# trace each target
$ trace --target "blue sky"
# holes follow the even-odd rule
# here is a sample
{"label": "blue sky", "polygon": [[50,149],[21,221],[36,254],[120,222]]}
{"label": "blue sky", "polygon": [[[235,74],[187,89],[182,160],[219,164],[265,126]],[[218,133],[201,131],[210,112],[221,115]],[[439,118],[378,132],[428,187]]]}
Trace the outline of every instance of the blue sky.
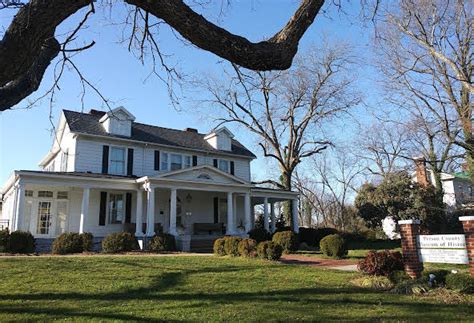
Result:
{"label": "blue sky", "polygon": [[[143,65],[128,51],[125,44],[120,43],[123,26],[116,25],[123,20],[126,7],[119,5],[111,10],[98,10],[88,24],[88,28],[80,32],[77,42],[78,47],[94,40],[96,45],[74,57],[74,61],[88,79],[111,101],[112,106],[123,105],[133,113],[139,122],[180,129],[187,127],[197,128],[201,132],[206,132],[214,125],[193,112],[194,101],[190,94],[184,90],[180,109],[176,109],[171,103],[165,85],[155,76],[148,77],[151,69],[148,64]],[[51,145],[51,122],[56,124],[62,108],[81,111],[81,86],[76,74],[68,70],[63,76],[54,101],[51,120],[49,99],[42,100],[31,109],[24,109],[27,103],[45,92],[52,84],[54,62],[49,68],[39,90],[12,110],[0,113],[0,182],[4,183],[14,169],[37,169],[39,160],[46,154]],[[219,15],[220,6],[212,6],[202,11],[204,15],[232,32],[256,41],[272,35],[284,25],[297,7],[299,1],[277,1],[232,1],[230,7],[225,9],[224,15]],[[323,37],[337,41],[347,41],[356,46],[362,65],[371,60],[370,46],[371,30],[362,27],[357,19],[359,12],[358,4],[354,2],[343,6],[348,15],[341,15],[333,8],[328,8],[326,15],[318,15],[316,21],[306,33],[300,45],[300,50],[304,50],[313,44],[318,44]],[[158,37],[163,52],[171,54],[170,62],[176,64],[184,74],[195,77],[207,73],[220,73],[223,60],[214,55],[176,40],[168,27],[163,27]],[[86,112],[92,108],[105,108],[101,99],[88,88],[84,103]],[[361,88],[371,88],[370,78],[373,71],[368,67],[364,67],[359,74],[359,83]],[[262,153],[254,146],[255,138],[240,131],[236,135],[239,140],[248,145],[259,157]],[[60,26],[57,35],[71,30],[85,12],[81,12]],[[14,11],[0,11],[0,31],[7,27]],[[262,158],[252,164],[254,173],[265,173],[265,162]],[[348,126],[339,132],[340,139],[349,136],[352,128]],[[367,92],[369,100],[372,94]]]}

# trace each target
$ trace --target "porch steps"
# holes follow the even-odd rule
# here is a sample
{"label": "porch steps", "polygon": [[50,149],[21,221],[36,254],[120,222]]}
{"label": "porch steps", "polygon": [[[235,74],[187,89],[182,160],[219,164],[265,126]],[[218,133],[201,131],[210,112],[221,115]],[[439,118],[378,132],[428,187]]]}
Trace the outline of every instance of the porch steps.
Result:
{"label": "porch steps", "polygon": [[214,242],[217,238],[209,238],[207,239],[191,239],[191,247],[190,245],[191,252],[202,253],[211,253],[213,252],[213,248]]}

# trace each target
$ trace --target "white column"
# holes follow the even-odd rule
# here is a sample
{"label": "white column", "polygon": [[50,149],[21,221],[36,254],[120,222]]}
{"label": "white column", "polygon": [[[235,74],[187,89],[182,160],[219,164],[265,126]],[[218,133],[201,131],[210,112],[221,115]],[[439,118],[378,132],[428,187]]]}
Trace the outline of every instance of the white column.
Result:
{"label": "white column", "polygon": [[268,199],[266,196],[264,199],[263,209],[264,207],[264,229],[268,231],[269,231],[269,222],[268,205]]}
{"label": "white column", "polygon": [[24,212],[25,198],[25,186],[20,180],[18,186],[17,190],[16,209],[15,225],[14,226],[15,230],[22,230],[23,217],[25,216]]}
{"label": "white column", "polygon": [[237,232],[237,227],[238,223],[237,222],[237,194],[234,194],[233,197],[233,220],[235,231],[236,234]]}
{"label": "white column", "polygon": [[136,227],[135,236],[140,237],[144,236],[143,229],[143,192],[140,188],[136,193],[137,195],[136,202]]}
{"label": "white column", "polygon": [[154,229],[155,215],[155,189],[151,184],[148,188],[147,193],[147,219],[146,232],[146,236],[150,237],[155,235]]}
{"label": "white column", "polygon": [[274,233],[276,228],[275,223],[275,204],[276,203],[272,202],[270,204],[270,209],[271,223],[270,232]]}
{"label": "white column", "polygon": [[177,235],[176,227],[177,207],[177,190],[175,189],[171,189],[170,200],[170,218],[169,233],[173,235]]}
{"label": "white column", "polygon": [[86,232],[86,226],[88,219],[89,204],[90,188],[85,187],[83,190],[82,202],[81,207],[81,213],[80,218],[79,233],[83,233]]}
{"label": "white column", "polygon": [[228,235],[232,235],[235,234],[235,228],[233,210],[233,196],[232,192],[228,192],[227,195],[227,230],[226,234]]}
{"label": "white column", "polygon": [[299,228],[298,211],[298,199],[293,199],[292,208],[292,217],[294,232],[297,233],[299,232]]}
{"label": "white column", "polygon": [[248,233],[251,229],[252,231],[252,224],[251,213],[252,215],[251,208],[251,204],[250,193],[245,193],[244,202],[244,213],[245,229],[245,233]]}

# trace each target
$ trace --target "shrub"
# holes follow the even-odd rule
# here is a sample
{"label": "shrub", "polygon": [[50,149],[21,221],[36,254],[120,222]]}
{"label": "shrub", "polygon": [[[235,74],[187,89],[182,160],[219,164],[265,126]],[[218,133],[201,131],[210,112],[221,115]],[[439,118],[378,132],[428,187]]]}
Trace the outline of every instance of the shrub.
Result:
{"label": "shrub", "polygon": [[103,239],[102,244],[102,251],[106,253],[115,253],[126,252],[139,249],[139,245],[134,235],[130,233],[126,232],[121,232],[115,233],[110,234]]}
{"label": "shrub", "polygon": [[457,290],[464,293],[468,293],[470,294],[474,293],[474,278],[469,276],[469,274],[457,273],[450,273],[446,275],[445,279],[446,287],[450,289]]}
{"label": "shrub", "polygon": [[394,286],[393,282],[386,277],[382,276],[363,276],[365,277],[360,277],[351,281],[351,283],[359,287],[363,287],[370,288],[377,290],[388,290],[390,289]]}
{"label": "shrub", "polygon": [[0,231],[0,252],[8,252],[9,248],[10,234],[8,229],[3,229],[1,230]]}
{"label": "shrub", "polygon": [[235,256],[239,256],[239,252],[238,247],[239,243],[243,240],[241,239],[243,238],[230,236],[225,238],[224,250],[226,255]]}
{"label": "shrub", "polygon": [[238,247],[238,252],[240,256],[247,257],[255,257],[256,255],[256,251],[257,243],[255,240],[251,239],[243,239],[239,242]]}
{"label": "shrub", "polygon": [[304,242],[311,246],[316,246],[316,247],[320,245],[320,241],[325,237],[329,235],[338,233],[338,230],[333,228],[306,228],[303,227],[299,228],[299,240],[300,242]]}
{"label": "shrub", "polygon": [[154,236],[148,243],[147,250],[158,253],[162,252],[171,251],[175,251],[176,249],[175,237],[173,235],[165,233],[161,233]]}
{"label": "shrub", "polygon": [[264,241],[271,240],[272,236],[271,233],[266,230],[262,228],[255,228],[248,232],[250,238],[257,241],[257,243]]}
{"label": "shrub", "polygon": [[52,254],[64,254],[81,253],[83,250],[83,242],[82,238],[79,233],[63,233],[56,238],[53,242],[52,247]]}
{"label": "shrub", "polygon": [[370,275],[385,276],[389,276],[395,271],[403,269],[403,260],[402,255],[398,252],[394,252],[386,250],[381,252],[374,251],[370,251],[365,258],[358,262],[358,270],[366,274]]}
{"label": "shrub", "polygon": [[35,252],[35,240],[33,236],[30,232],[20,231],[15,231],[10,233],[9,246],[9,252],[14,253],[31,253]]}
{"label": "shrub", "polygon": [[324,255],[335,258],[340,258],[347,254],[347,247],[345,241],[340,235],[336,234],[332,234],[323,238],[320,243],[320,248]]}
{"label": "shrub", "polygon": [[298,248],[298,237],[294,232],[290,231],[282,231],[284,232],[279,232],[275,233],[272,239],[272,241],[278,244],[282,247],[283,253],[291,253],[297,250]]}
{"label": "shrub", "polygon": [[89,252],[93,250],[93,237],[92,233],[87,232],[83,232],[85,233],[80,234],[82,240],[83,252]]}
{"label": "shrub", "polygon": [[271,241],[263,241],[265,242],[260,242],[257,247],[257,254],[259,258],[271,260],[278,260],[281,258],[282,252],[282,247],[279,245]]}
{"label": "shrub", "polygon": [[396,285],[395,286],[391,291],[392,293],[406,295],[419,295],[425,293],[429,291],[429,288],[427,284],[419,280],[415,280],[409,279],[411,280],[405,280]]}
{"label": "shrub", "polygon": [[409,275],[403,270],[394,270],[389,276],[389,277],[392,282],[397,284],[403,282],[403,281],[411,279]]}
{"label": "shrub", "polygon": [[226,255],[225,250],[225,238],[218,238],[220,239],[216,239],[214,242],[213,250],[215,255],[220,256],[224,256]]}

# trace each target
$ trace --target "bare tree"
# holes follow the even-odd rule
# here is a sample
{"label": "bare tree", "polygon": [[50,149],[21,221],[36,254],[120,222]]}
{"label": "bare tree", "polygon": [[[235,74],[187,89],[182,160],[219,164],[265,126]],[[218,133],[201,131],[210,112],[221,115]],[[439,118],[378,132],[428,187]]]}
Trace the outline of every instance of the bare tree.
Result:
{"label": "bare tree", "polygon": [[[141,35],[138,40],[143,50],[145,41],[149,42],[157,55],[158,60],[162,59],[158,44],[154,37],[157,32],[157,26],[163,22],[175,30],[185,39],[200,48],[213,53],[229,61],[247,68],[258,70],[287,69],[291,64],[301,38],[313,21],[324,3],[324,0],[302,0],[297,10],[284,27],[267,40],[253,43],[241,36],[233,34],[207,20],[182,1],[161,1],[128,0],[124,1],[134,9],[133,32],[141,29]],[[74,39],[83,22],[71,34],[64,43],[57,41],[55,33],[57,26],[83,8],[90,8],[83,21],[91,14],[95,13],[94,0],[32,0],[26,3],[18,1],[0,1],[0,9],[17,10],[16,14],[4,33],[0,43],[0,111],[7,110],[38,89],[47,68],[57,55],[72,50],[76,52],[92,47],[93,43],[81,48],[69,48],[65,46]],[[104,1],[104,5],[115,5],[113,1]],[[142,24],[143,28],[136,28],[137,24]]]}
{"label": "bare tree", "polygon": [[[471,97],[473,90],[472,83],[474,54],[472,50],[474,21],[473,20],[473,5],[472,1],[412,0],[403,0],[390,7],[384,13],[385,20],[379,34],[380,66],[386,77],[386,83],[389,99],[395,106],[411,110],[417,117],[412,119],[428,140],[428,145],[423,148],[433,161],[438,160],[443,163],[447,158],[449,148],[454,145],[462,148],[472,176],[474,176],[474,145],[472,129],[472,106]],[[434,154],[434,143],[429,143],[439,132],[439,128],[448,139],[444,139],[444,150]],[[434,167],[441,169],[444,165]]]}
{"label": "bare tree", "polygon": [[321,152],[331,145],[331,140],[324,138],[321,129],[327,121],[359,103],[360,99],[358,95],[353,89],[353,80],[348,69],[352,66],[348,46],[341,44],[311,50],[308,54],[297,58],[293,68],[282,72],[254,72],[241,69],[234,65],[234,75],[225,81],[211,78],[201,81],[200,85],[209,93],[209,99],[203,102],[206,106],[210,104],[219,109],[213,112],[218,125],[231,123],[242,126],[256,137],[265,157],[269,157],[278,164],[281,175],[280,180],[271,180],[265,181],[287,190],[292,189],[292,177],[297,166],[305,159]]}

